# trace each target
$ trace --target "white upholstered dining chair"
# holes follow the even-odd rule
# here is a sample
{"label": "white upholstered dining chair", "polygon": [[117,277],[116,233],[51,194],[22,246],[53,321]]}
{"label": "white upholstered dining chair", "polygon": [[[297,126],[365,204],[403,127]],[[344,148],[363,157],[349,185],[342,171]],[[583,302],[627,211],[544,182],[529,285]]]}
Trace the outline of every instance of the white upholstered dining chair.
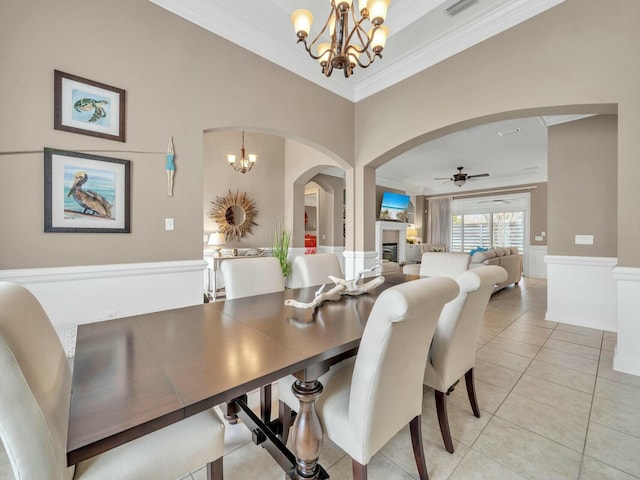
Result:
{"label": "white upholstered dining chair", "polygon": [[450,453],[455,452],[449,427],[446,403],[446,397],[453,389],[461,377],[465,376],[466,386],[470,403],[475,416],[479,418],[480,414],[473,377],[478,333],[488,302],[496,284],[504,281],[507,277],[506,269],[498,266],[485,266],[466,271],[456,278],[460,291],[458,297],[443,308],[430,348],[424,376],[424,384],[434,389],[437,413],[442,436],[446,450]]}
{"label": "white upholstered dining chair", "polygon": [[[366,479],[366,466],[374,454],[405,426],[409,423],[414,454],[421,480],[428,479],[421,433],[422,383],[428,350],[443,305],[453,299],[458,293],[457,282],[448,278],[428,278],[404,283],[385,290],[377,299],[367,321],[356,357],[333,365],[328,372],[319,379],[325,389],[316,402],[316,408],[325,434],[351,457],[354,479]],[[290,389],[296,378],[289,376],[279,381],[280,402],[283,415],[290,415],[290,409],[298,410],[300,404]]]}
{"label": "white upholstered dining chair", "polygon": [[[279,261],[274,257],[266,256],[264,257],[233,259],[222,262],[221,269],[223,273],[225,288],[225,296],[228,300],[284,291],[284,278]],[[270,383],[260,388],[260,404],[261,418],[266,423],[270,422],[272,402],[272,387]],[[232,423],[236,422],[236,417],[228,418]]]}
{"label": "white upholstered dining chair", "polygon": [[440,252],[423,252],[420,265],[414,264],[409,264],[404,267],[403,272],[409,274],[418,274],[421,276],[446,276],[454,279],[464,272],[468,270],[471,258],[470,254],[464,253]]}
{"label": "white upholstered dining chair", "polygon": [[303,255],[297,256],[294,261],[294,265],[300,274],[300,287],[307,287],[320,285],[331,282],[329,275],[334,276],[339,278],[343,278],[343,273],[337,256],[333,253],[316,253],[318,254]]}
{"label": "white upholstered dining chair", "polygon": [[266,256],[262,257],[233,259],[222,262],[221,267],[223,275],[225,287],[225,299],[232,299],[265,294],[282,291],[284,290],[284,279],[278,258]]}
{"label": "white upholstered dining chair", "polygon": [[48,317],[35,297],[21,285],[0,282],[0,438],[6,450],[15,478],[46,480],[127,480],[160,479],[175,480],[206,464],[210,478],[222,479],[222,458],[224,451],[224,425],[212,408],[91,458],[71,467],[66,466],[66,449],[71,388],[71,371],[61,343]]}

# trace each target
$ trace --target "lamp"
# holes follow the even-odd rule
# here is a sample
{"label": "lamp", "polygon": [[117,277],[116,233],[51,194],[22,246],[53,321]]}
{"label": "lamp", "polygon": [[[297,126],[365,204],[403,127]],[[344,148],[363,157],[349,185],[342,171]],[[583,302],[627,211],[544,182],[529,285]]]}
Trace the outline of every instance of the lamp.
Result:
{"label": "lamp", "polygon": [[218,232],[210,234],[208,241],[208,245],[213,247],[213,250],[217,252],[217,256],[221,256],[220,251],[222,246],[226,244],[226,240],[224,234]]}
{"label": "lamp", "polygon": [[[356,66],[367,68],[378,57],[382,58],[381,52],[384,48],[389,31],[387,27],[383,25],[387,12],[390,0],[359,0],[359,9],[360,19],[356,15],[355,3],[351,0],[330,0],[331,6],[331,11],[324,26],[314,40],[309,43],[307,41],[313,19],[311,12],[305,9],[296,10],[292,15],[292,20],[299,43],[303,43],[306,50],[312,58],[319,61],[324,75],[329,77],[335,68],[344,70],[345,77],[349,77]],[[318,43],[322,35],[328,31],[330,38],[330,43]],[[366,19],[372,25],[368,32],[363,25]],[[317,51],[317,55],[311,50],[315,47]],[[349,31],[350,22],[354,27]]]}
{"label": "lamp", "polygon": [[244,131],[242,131],[242,137],[241,158],[236,162],[236,156],[231,154],[227,155],[227,159],[229,164],[236,172],[245,173],[251,170],[253,166],[257,160],[257,154],[249,154],[247,159],[245,152],[244,141]]}
{"label": "lamp", "polygon": [[406,231],[406,236],[407,240],[411,243],[415,243],[418,234],[417,229],[410,227],[408,227]]}

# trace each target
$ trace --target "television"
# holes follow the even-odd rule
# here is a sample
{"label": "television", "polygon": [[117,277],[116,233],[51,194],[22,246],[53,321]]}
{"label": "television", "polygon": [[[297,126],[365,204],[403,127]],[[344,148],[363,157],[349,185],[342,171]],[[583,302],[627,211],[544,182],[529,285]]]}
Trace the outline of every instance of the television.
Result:
{"label": "television", "polygon": [[408,210],[410,203],[410,196],[386,191],[383,193],[381,207],[379,217],[380,220],[386,220],[404,222],[408,222]]}

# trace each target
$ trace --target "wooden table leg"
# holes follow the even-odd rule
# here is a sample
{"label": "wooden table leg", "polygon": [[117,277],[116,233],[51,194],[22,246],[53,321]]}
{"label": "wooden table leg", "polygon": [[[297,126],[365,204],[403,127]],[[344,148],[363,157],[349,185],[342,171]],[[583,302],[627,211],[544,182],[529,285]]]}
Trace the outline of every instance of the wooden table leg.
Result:
{"label": "wooden table leg", "polygon": [[322,384],[317,380],[298,380],[292,386],[292,391],[300,403],[300,407],[291,430],[292,450],[296,457],[296,472],[299,479],[309,480],[318,478],[319,472],[318,459],[322,450],[323,432],[315,407],[315,402],[323,390]]}

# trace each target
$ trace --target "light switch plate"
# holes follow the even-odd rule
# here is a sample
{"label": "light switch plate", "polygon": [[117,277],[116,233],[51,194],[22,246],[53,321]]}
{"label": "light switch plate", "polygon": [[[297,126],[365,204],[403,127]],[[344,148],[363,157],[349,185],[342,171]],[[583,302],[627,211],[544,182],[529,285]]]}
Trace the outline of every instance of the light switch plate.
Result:
{"label": "light switch plate", "polygon": [[541,236],[535,236],[535,241],[543,241],[543,237]]}
{"label": "light switch plate", "polygon": [[578,245],[593,245],[594,239],[593,235],[575,235],[575,244]]}
{"label": "light switch plate", "polygon": [[174,230],[174,219],[172,218],[165,218],[165,230]]}

